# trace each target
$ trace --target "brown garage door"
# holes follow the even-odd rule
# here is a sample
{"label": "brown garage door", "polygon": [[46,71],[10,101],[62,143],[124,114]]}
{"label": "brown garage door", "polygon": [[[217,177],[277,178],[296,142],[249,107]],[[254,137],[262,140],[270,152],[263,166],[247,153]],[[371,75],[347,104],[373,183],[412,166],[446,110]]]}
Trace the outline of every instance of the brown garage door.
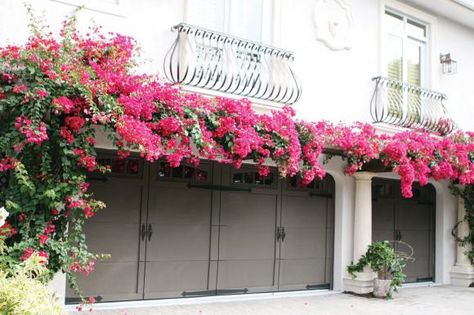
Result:
{"label": "brown garage door", "polygon": [[[89,276],[79,275],[78,284],[86,296],[95,296],[100,301],[109,301],[139,299],[143,297],[144,251],[144,246],[139,237],[142,219],[146,214],[146,200],[148,192],[147,178],[148,166],[141,160],[137,158],[131,158],[124,160],[120,160],[112,156],[104,156],[102,162],[111,165],[112,173],[106,177],[93,175],[89,180],[91,184],[90,191],[94,192],[94,198],[106,202],[107,208],[85,223],[84,230],[88,238],[88,247],[91,252],[98,253],[111,254],[111,259],[96,262],[96,271]],[[72,291],[68,288],[67,297],[69,302],[79,301]]]}
{"label": "brown garage door", "polygon": [[315,181],[307,186],[300,186],[296,179],[291,179],[282,184],[282,202],[279,244],[280,248],[279,271],[279,290],[330,288],[332,283],[334,224],[334,182],[331,176],[327,175],[323,181]]}
{"label": "brown garage door", "polygon": [[[435,212],[435,188],[431,185],[421,187],[416,183],[413,188],[414,196],[410,199],[405,199],[400,196],[400,181],[381,179],[374,179],[373,184],[373,240],[399,240],[407,243],[413,247],[414,259],[407,262],[404,272],[407,275],[406,282],[414,282],[433,281],[434,273],[434,254],[435,244],[434,240]],[[407,253],[412,251],[403,243],[393,242],[396,250]]]}
{"label": "brown garage door", "polygon": [[[91,220],[87,231],[90,248],[101,252],[110,252],[114,258],[104,263],[104,270],[99,277],[95,274],[82,282],[86,295],[101,296],[103,301],[260,292],[283,290],[328,288],[331,284],[333,240],[333,200],[334,184],[330,177],[322,182],[315,182],[309,187],[298,187],[279,179],[275,169],[265,178],[260,177],[254,167],[246,166],[239,170],[213,163],[204,162],[197,168],[187,165],[173,169],[161,162],[152,165],[142,164],[143,176],[139,179],[120,179],[110,176],[107,182],[94,185],[98,199],[103,199],[108,205],[101,215]],[[123,224],[130,224],[130,235],[121,235],[120,224],[110,218],[113,213],[124,213]],[[104,223],[114,231],[106,241],[100,239]],[[135,220],[129,218],[133,213],[127,203],[136,203]],[[126,262],[130,265],[128,270],[118,268]],[[106,284],[115,281],[114,288]]]}

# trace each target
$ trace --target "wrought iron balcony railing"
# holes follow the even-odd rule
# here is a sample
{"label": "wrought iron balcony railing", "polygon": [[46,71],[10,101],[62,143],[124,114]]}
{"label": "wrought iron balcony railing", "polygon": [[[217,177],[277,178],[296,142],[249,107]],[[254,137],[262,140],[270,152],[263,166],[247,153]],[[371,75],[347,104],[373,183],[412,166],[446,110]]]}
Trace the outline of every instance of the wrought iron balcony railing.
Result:
{"label": "wrought iron balcony railing", "polygon": [[378,123],[381,122],[401,127],[416,129],[422,129],[427,131],[434,132],[444,135],[448,134],[454,130],[456,126],[454,122],[449,116],[442,102],[447,98],[444,94],[430,90],[421,88],[415,85],[409,84],[379,76],[372,79],[376,84],[371,103],[371,115],[374,121]]}
{"label": "wrought iron balcony railing", "polygon": [[168,80],[174,83],[207,89],[268,101],[287,104],[292,104],[300,98],[301,94],[300,84],[291,68],[290,63],[294,58],[291,52],[251,41],[187,24],[182,23],[171,28],[177,32],[177,37],[167,54],[164,63],[164,72]]}

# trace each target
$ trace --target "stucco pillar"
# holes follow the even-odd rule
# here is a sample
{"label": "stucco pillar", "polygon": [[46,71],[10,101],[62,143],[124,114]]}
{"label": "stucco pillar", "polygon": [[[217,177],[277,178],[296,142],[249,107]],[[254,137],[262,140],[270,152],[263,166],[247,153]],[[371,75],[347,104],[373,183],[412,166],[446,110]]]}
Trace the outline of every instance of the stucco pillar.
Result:
{"label": "stucco pillar", "polygon": [[[456,263],[451,270],[451,283],[454,285],[468,287],[472,283],[474,283],[474,266],[472,266],[470,261],[465,252],[469,250],[471,246],[467,245],[464,246],[457,241],[457,248]],[[463,198],[458,197],[458,221],[462,221],[458,226],[457,232],[457,236],[461,239],[465,237],[469,234],[469,227],[467,222],[463,221],[466,214],[466,211]]]}
{"label": "stucco pillar", "polygon": [[[355,194],[354,217],[353,254],[353,261],[357,262],[361,256],[365,254],[369,245],[372,243],[372,178],[375,174],[368,172],[359,172],[354,174],[355,182]],[[363,272],[357,273],[354,279],[349,275],[344,279],[344,290],[347,291],[359,294],[365,294],[373,291],[373,280],[375,276],[373,271],[367,267]]]}

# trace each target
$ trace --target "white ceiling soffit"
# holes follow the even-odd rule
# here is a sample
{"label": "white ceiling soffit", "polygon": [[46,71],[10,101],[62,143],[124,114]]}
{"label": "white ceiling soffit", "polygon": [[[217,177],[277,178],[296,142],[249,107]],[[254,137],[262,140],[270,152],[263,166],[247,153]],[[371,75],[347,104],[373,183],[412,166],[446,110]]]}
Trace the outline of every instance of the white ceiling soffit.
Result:
{"label": "white ceiling soffit", "polygon": [[429,1],[425,0],[401,0],[401,1],[432,13],[435,15],[442,16],[473,29],[474,29],[474,0],[433,0]]}
{"label": "white ceiling soffit", "polygon": [[474,0],[451,0],[453,1],[463,6],[464,6],[474,12]]}

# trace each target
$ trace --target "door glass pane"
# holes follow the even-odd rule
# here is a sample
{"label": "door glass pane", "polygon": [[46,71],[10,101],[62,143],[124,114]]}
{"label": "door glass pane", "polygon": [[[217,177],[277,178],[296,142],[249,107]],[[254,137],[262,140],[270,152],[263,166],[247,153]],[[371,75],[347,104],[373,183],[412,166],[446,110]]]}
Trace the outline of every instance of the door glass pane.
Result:
{"label": "door glass pane", "polygon": [[404,29],[403,22],[403,18],[393,13],[385,11],[385,23],[387,28],[387,32],[389,33],[398,34],[402,34]]}
{"label": "door glass pane", "polygon": [[407,47],[406,55],[407,61],[407,77],[408,83],[419,86],[421,85],[421,47],[417,44],[409,43]]}
{"label": "door glass pane", "polygon": [[407,23],[407,35],[411,37],[420,38],[425,38],[426,36],[426,26],[411,20],[408,20]]}
{"label": "door glass pane", "polygon": [[[401,38],[392,35],[388,35],[387,46],[387,77],[392,80],[401,81],[403,80],[403,42]],[[388,85],[386,93],[386,101],[388,105],[389,115],[395,118],[399,118],[402,114],[402,110],[400,106],[402,95],[401,85]]]}
{"label": "door glass pane", "polygon": [[232,26],[232,34],[247,39],[257,41],[261,41],[262,35],[262,24],[263,4],[263,0],[238,0],[234,10],[231,12]]}
{"label": "door glass pane", "polygon": [[388,35],[387,42],[387,75],[389,79],[398,80],[402,80],[403,76],[402,68],[403,46],[403,42],[401,38],[392,35]]}
{"label": "door glass pane", "polygon": [[187,0],[187,11],[191,13],[188,17],[188,23],[213,30],[218,31],[225,32],[225,8],[226,0]]}
{"label": "door glass pane", "polygon": [[[421,86],[421,71],[420,67],[421,63],[421,47],[414,43],[409,43],[407,47],[406,53],[407,67],[407,79],[408,83],[418,86]],[[421,90],[410,89],[408,92],[408,106],[409,116],[412,117],[412,121],[416,123],[420,121],[421,115],[421,105],[422,107]]]}

